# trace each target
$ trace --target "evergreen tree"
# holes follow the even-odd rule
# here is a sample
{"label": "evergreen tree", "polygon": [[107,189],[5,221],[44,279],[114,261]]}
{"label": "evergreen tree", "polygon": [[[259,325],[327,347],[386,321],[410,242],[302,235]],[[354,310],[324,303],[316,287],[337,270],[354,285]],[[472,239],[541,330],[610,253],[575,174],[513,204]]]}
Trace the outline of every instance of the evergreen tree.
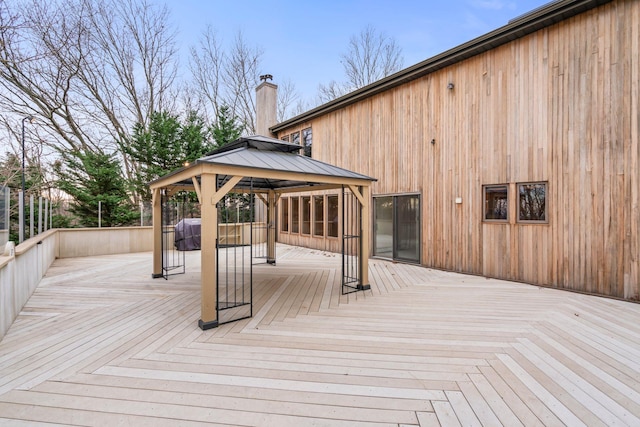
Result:
{"label": "evergreen tree", "polygon": [[101,225],[107,227],[129,225],[135,222],[139,217],[139,212],[132,203],[126,189],[126,183],[121,174],[121,166],[115,155],[97,152],[86,151],[86,152],[73,151],[62,154],[63,160],[55,163],[54,170],[58,178],[58,187],[72,197],[73,201],[70,205],[70,210],[77,218],[81,226],[94,227],[98,225],[99,202],[101,202]]}
{"label": "evergreen tree", "polygon": [[127,147],[126,152],[137,163],[137,171],[133,182],[134,190],[145,202],[151,199],[148,183],[201,157],[213,148],[212,144],[208,142],[208,132],[203,120],[195,112],[191,112],[186,118],[185,123],[181,123],[179,117],[165,112],[159,112],[152,115],[149,126],[146,130],[140,123],[135,126],[131,144]]}
{"label": "evergreen tree", "polygon": [[184,152],[184,160],[190,163],[203,156],[215,148],[215,142],[211,141],[210,135],[210,131],[205,124],[204,120],[195,111],[190,112],[181,126],[180,135],[180,139],[182,143]]}
{"label": "evergreen tree", "polygon": [[216,124],[213,128],[213,136],[216,143],[217,147],[221,147],[239,138],[244,130],[244,126],[238,122],[237,118],[232,112],[228,106],[224,105],[220,107],[216,118],[217,120]]}
{"label": "evergreen tree", "polygon": [[[238,123],[238,119],[233,114],[228,106],[222,105],[218,111],[216,124],[213,128],[213,136],[218,149],[219,148],[239,138],[245,127]],[[243,222],[248,221],[253,212],[249,209],[250,203],[250,199],[248,194],[244,194],[231,192],[226,196],[222,202],[222,208],[220,214],[221,221],[226,222]],[[241,217],[236,217],[239,212]]]}

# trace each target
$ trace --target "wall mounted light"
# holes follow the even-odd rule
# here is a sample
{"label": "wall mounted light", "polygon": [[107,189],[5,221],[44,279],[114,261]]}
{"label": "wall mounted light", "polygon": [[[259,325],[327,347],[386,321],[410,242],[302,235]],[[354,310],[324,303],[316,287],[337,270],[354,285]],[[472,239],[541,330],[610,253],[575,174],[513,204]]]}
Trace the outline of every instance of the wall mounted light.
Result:
{"label": "wall mounted light", "polygon": [[455,86],[454,87],[454,83],[450,82],[449,84],[448,82],[447,89],[452,90],[453,90]]}

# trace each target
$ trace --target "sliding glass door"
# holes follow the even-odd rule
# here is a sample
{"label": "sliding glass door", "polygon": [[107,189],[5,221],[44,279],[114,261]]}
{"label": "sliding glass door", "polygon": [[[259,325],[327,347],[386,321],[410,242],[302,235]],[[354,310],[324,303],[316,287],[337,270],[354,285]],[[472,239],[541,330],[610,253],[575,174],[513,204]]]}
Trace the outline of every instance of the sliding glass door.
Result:
{"label": "sliding glass door", "polygon": [[374,197],[374,256],[409,262],[420,263],[420,200],[419,195],[399,195],[395,196],[386,196]]}
{"label": "sliding glass door", "polygon": [[393,197],[374,197],[374,255],[376,256],[393,259]]}

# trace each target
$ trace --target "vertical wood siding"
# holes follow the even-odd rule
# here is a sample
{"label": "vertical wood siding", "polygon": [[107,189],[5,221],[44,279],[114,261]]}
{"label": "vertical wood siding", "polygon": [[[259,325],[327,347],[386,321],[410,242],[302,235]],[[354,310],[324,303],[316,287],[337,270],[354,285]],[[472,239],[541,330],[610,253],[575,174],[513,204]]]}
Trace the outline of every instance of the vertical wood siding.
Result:
{"label": "vertical wood siding", "polygon": [[[426,76],[305,123],[313,128],[313,157],[379,179],[372,187],[372,195],[411,192],[422,193],[422,264],[426,266],[638,300],[640,237],[640,106],[640,0],[615,1]],[[516,222],[516,183],[547,181],[548,224],[520,224]],[[482,184],[509,184],[510,200],[508,224],[483,223]],[[456,197],[462,197],[462,204],[455,204]]]}

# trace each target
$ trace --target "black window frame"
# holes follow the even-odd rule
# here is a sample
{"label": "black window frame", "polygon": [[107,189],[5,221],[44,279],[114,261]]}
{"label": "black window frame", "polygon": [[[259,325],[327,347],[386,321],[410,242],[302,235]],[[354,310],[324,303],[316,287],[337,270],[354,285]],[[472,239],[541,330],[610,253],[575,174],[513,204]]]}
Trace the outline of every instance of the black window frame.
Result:
{"label": "black window frame", "polygon": [[283,197],[281,200],[281,232],[285,233],[289,233],[290,225],[289,227],[290,214],[289,197]]}
{"label": "black window frame", "polygon": [[[290,233],[295,234],[300,234],[300,197],[290,197],[291,202],[290,211],[291,220]],[[295,204],[295,209],[293,208]]]}
{"label": "black window frame", "polygon": [[[339,238],[340,228],[339,229],[340,221],[340,198],[338,194],[327,194],[326,207],[327,211],[326,220],[327,224],[326,237],[329,238]],[[335,215],[332,220],[331,215],[330,207],[333,201],[335,199]],[[335,235],[330,233],[335,229]]]}
{"label": "black window frame", "polygon": [[[548,211],[548,181],[535,181],[533,182],[520,182],[516,183],[517,204],[516,209],[516,222],[522,224],[549,224]],[[522,198],[521,188],[522,186],[542,186],[544,190],[543,193],[543,219],[521,219]]]}
{"label": "black window frame", "polygon": [[[324,195],[313,195],[312,198],[312,235],[315,237],[325,237],[325,221],[326,217],[325,212],[325,199]],[[320,211],[321,218],[319,219],[317,218]],[[320,210],[318,204],[318,200],[320,203]],[[320,232],[318,234],[318,228],[320,228]]]}
{"label": "black window frame", "polygon": [[307,236],[311,236],[312,228],[312,214],[311,195],[305,196],[300,196],[300,207],[301,213],[300,215],[301,219],[300,221],[301,225],[300,230],[300,234]]}
{"label": "black window frame", "polygon": [[301,133],[299,132],[294,132],[289,135],[289,141],[290,143],[300,145],[301,141]]}
{"label": "black window frame", "polygon": [[308,157],[312,157],[313,132],[311,127],[301,130],[301,144],[303,147],[303,155]]}

